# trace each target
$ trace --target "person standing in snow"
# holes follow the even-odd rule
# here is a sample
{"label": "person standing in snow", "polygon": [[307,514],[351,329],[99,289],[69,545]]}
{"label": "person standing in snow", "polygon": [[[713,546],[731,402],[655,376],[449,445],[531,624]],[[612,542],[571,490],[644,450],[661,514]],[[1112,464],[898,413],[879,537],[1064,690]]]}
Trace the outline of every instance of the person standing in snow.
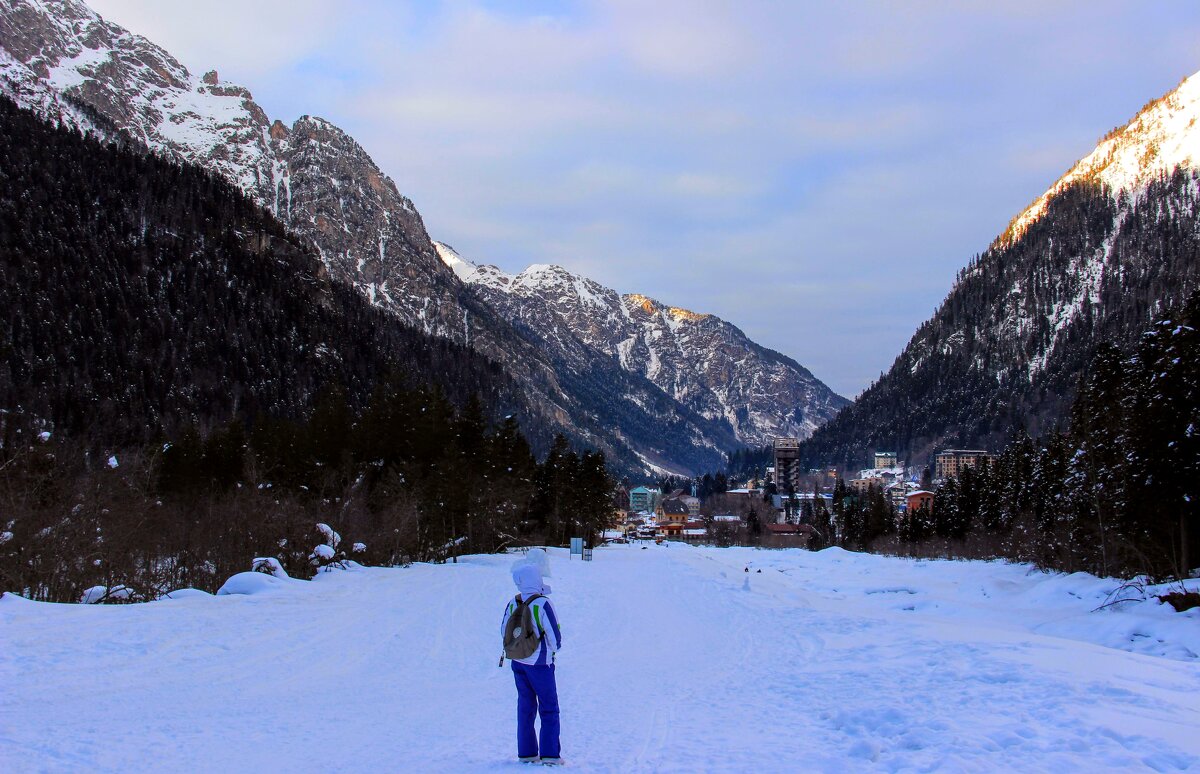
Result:
{"label": "person standing in snow", "polygon": [[[540,556],[530,556],[514,565],[511,576],[519,592],[506,606],[501,625],[501,635],[506,655],[510,660],[517,691],[517,737],[518,759],[523,762],[561,765],[559,707],[555,677],[555,656],[562,643],[558,619],[548,597],[550,590],[543,582],[542,568],[546,563],[543,550]],[[540,738],[535,732],[535,715],[541,718]]]}

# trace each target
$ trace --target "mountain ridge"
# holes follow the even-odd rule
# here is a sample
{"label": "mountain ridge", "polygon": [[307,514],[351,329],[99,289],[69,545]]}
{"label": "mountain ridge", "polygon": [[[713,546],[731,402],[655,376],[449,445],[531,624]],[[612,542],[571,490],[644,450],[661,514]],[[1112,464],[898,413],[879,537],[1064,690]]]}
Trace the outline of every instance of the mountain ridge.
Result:
{"label": "mountain ridge", "polygon": [[1004,245],[1019,237],[1044,214],[1049,201],[1072,184],[1086,182],[1107,186],[1114,193],[1136,191],[1154,177],[1171,172],[1179,166],[1195,167],[1200,160],[1200,81],[1200,72],[1181,80],[1174,90],[1146,103],[1129,121],[1107,133],[1091,152],[1076,162],[1041,195],[1013,219],[998,239]]}
{"label": "mountain ridge", "polygon": [[357,289],[374,305],[419,330],[466,344],[505,366],[524,387],[540,421],[580,443],[602,449],[623,469],[683,473],[722,467],[724,453],[746,443],[732,424],[709,410],[695,411],[637,372],[608,363],[609,358],[588,344],[569,342],[499,313],[472,285],[465,284],[440,259],[416,207],[352,137],[325,119],[304,115],[289,125],[269,118],[246,87],[222,80],[215,70],[196,76],[158,45],[106,21],[79,0],[0,0],[0,90],[47,119],[135,144],[177,162],[197,164],[236,184],[298,237],[312,243],[329,275]]}
{"label": "mountain ridge", "polygon": [[514,275],[491,265],[474,263],[440,241],[436,246],[443,261],[466,283],[475,287],[504,318],[537,328],[549,339],[558,328],[569,328],[585,344],[614,359],[626,371],[643,376],[677,400],[708,419],[727,422],[739,439],[748,445],[761,446],[780,436],[806,437],[848,403],[791,358],[753,342],[738,327],[718,317],[668,305],[638,293],[621,294],[590,279],[551,264],[534,264]]}
{"label": "mountain ridge", "polygon": [[1146,104],[1128,123],[1110,133],[1014,219],[989,248],[966,267],[932,317],[920,326],[888,371],[831,422],[816,431],[802,449],[808,463],[862,465],[872,447],[896,451],[914,462],[924,461],[941,446],[997,447],[1022,430],[1036,435],[1065,421],[1071,398],[1095,348],[1105,341],[1129,349],[1159,312],[1183,303],[1200,281],[1200,76],[1192,75],[1171,92]]}
{"label": "mountain ridge", "polygon": [[522,393],[499,365],[465,346],[416,330],[370,304],[357,291],[329,277],[309,244],[293,235],[229,181],[193,165],[174,164],[125,144],[107,142],[52,124],[0,96],[0,251],[0,446],[10,449],[22,433],[50,431],[105,448],[136,446],[195,427],[206,432],[234,421],[261,428],[274,420],[296,420],[319,403],[321,395],[342,392],[351,405],[363,405],[373,390],[384,384],[413,388],[435,385],[454,405],[465,406],[475,397],[491,420],[510,413],[524,419],[531,416]]}

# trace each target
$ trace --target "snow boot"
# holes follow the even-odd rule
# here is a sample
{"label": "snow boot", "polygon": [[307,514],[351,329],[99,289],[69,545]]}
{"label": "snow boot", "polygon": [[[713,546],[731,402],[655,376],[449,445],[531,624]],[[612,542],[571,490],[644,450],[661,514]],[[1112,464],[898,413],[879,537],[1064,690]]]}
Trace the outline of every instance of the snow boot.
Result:
{"label": "snow boot", "polygon": [[542,765],[551,766],[562,766],[566,762],[560,757],[541,757],[540,761]]}
{"label": "snow boot", "polygon": [[527,757],[518,757],[518,762],[523,763],[539,763],[541,760],[539,756],[529,756]]}

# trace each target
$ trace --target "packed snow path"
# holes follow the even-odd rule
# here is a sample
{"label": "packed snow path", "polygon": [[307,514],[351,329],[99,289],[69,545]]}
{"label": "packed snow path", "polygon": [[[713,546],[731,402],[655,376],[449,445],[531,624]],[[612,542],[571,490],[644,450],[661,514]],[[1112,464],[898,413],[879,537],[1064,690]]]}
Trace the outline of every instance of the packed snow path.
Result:
{"label": "packed snow path", "polygon": [[[1151,604],[1092,612],[1116,584],[1085,576],[1052,576],[998,563],[922,562],[845,553],[671,547],[605,547],[587,564],[554,550],[552,587],[565,638],[557,670],[563,713],[563,753],[572,768],[594,771],[713,771],[980,770],[1067,771],[1200,769],[1200,618]],[[0,602],[0,771],[522,771],[514,760],[515,694],[509,667],[498,669],[498,616],[512,590],[509,556],[472,556],[456,564],[334,573],[257,596],[194,597],[132,606],[46,605],[7,596]]]}

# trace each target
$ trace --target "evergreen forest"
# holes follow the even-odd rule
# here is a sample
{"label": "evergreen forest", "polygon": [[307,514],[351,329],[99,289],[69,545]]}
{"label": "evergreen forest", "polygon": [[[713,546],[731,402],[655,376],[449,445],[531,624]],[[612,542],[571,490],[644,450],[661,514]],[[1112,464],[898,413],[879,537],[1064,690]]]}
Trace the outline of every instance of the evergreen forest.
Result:
{"label": "evergreen forest", "polygon": [[185,585],[214,591],[227,577],[268,559],[294,577],[307,577],[331,563],[403,564],[533,543],[561,544],[572,535],[593,539],[611,514],[612,483],[600,452],[579,453],[532,421],[525,400],[501,367],[468,349],[407,327],[370,306],[356,290],[329,279],[313,250],[236,189],[203,171],[45,122],[0,97],[0,480],[0,587],[36,599],[75,602],[88,587],[122,588],[122,599],[149,599]]}
{"label": "evergreen forest", "polygon": [[329,279],[314,253],[241,192],[204,171],[54,127],[0,97],[0,369],[0,438],[11,448],[18,436],[44,425],[102,447],[138,443],[194,425],[203,432],[236,419],[252,424],[259,416],[301,418],[326,385],[341,385],[353,405],[360,406],[377,383],[396,376],[411,387],[434,383],[458,406],[477,396],[491,416],[527,416],[523,401],[500,366],[466,348],[412,329],[369,306],[356,290]]}
{"label": "evergreen forest", "polygon": [[948,478],[936,488],[932,506],[897,515],[878,487],[859,495],[838,482],[830,508],[805,504],[799,518],[816,529],[810,549],[836,545],[856,550],[954,558],[998,558],[1033,563],[1042,568],[1117,577],[1182,578],[1200,561],[1200,329],[1200,294],[1194,294],[1187,303],[1148,329],[1128,354],[1109,344],[1100,344],[1084,372],[1069,410],[1069,429],[1055,429],[1035,439],[1020,430],[993,462]]}

